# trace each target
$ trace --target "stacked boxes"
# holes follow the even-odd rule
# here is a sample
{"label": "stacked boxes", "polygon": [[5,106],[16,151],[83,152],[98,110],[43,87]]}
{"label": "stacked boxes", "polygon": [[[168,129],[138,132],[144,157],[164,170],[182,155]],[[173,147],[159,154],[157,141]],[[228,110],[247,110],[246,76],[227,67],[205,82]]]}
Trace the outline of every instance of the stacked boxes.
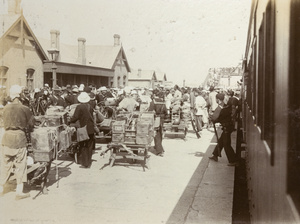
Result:
{"label": "stacked boxes", "polygon": [[130,120],[126,121],[128,122],[127,126],[125,120],[118,120],[112,123],[112,142],[130,144],[134,144],[147,145],[151,143],[153,139],[154,133],[154,113],[150,112],[145,112],[147,113],[142,113],[137,117],[132,116]]}
{"label": "stacked boxes", "polygon": [[135,144],[136,142],[136,132],[135,130],[131,131],[133,130],[125,130],[125,137],[124,142],[128,144]]}
{"label": "stacked boxes", "polygon": [[146,145],[151,143],[153,139],[154,133],[154,113],[150,112],[145,112],[140,115],[138,120],[137,122],[136,143],[139,144]]}
{"label": "stacked boxes", "polygon": [[48,162],[54,159],[57,150],[61,149],[65,149],[70,146],[72,141],[71,137],[71,130],[67,128],[65,129],[63,124],[67,124],[67,112],[63,112],[54,110],[48,110],[47,115],[39,116],[35,117],[37,121],[41,123],[40,126],[42,127],[35,128],[31,134],[31,140],[33,151],[34,160],[38,162]]}

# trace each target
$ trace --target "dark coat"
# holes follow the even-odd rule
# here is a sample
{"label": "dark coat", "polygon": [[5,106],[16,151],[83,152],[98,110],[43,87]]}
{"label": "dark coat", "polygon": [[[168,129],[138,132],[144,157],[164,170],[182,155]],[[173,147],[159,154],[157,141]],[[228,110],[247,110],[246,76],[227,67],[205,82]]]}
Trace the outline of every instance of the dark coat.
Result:
{"label": "dark coat", "polygon": [[87,131],[89,135],[93,134],[95,133],[94,126],[94,122],[92,116],[92,111],[93,111],[89,103],[80,103],[76,108],[73,116],[70,121],[71,123],[75,123],[78,119],[80,123],[80,127],[85,127],[83,126],[87,125]]}

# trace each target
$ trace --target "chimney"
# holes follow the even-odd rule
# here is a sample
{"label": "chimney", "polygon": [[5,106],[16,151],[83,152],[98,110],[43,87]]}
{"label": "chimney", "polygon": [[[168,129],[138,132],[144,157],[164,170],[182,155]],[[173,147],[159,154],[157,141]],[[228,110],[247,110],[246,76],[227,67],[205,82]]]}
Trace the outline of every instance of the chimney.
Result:
{"label": "chimney", "polygon": [[[51,44],[50,48],[53,49],[57,49],[59,52],[60,48],[60,31],[56,30],[52,30],[50,31],[51,37]],[[59,53],[56,59],[57,60],[61,59],[60,58],[60,54]]]}
{"label": "chimney", "polygon": [[116,34],[112,37],[114,37],[114,46],[119,46],[120,44],[120,35]]}
{"label": "chimney", "polygon": [[13,14],[21,14],[21,0],[8,0],[8,14],[12,15]]}
{"label": "chimney", "polygon": [[84,38],[78,38],[78,57],[77,62],[84,65],[86,64],[86,54],[85,45],[86,39]]}
{"label": "chimney", "polygon": [[141,77],[141,74],[142,70],[140,69],[138,69],[138,77]]}
{"label": "chimney", "polygon": [[61,50],[59,49],[60,45],[59,40],[60,31],[56,30],[52,30],[50,31],[51,37],[51,48],[56,48],[54,49]]}

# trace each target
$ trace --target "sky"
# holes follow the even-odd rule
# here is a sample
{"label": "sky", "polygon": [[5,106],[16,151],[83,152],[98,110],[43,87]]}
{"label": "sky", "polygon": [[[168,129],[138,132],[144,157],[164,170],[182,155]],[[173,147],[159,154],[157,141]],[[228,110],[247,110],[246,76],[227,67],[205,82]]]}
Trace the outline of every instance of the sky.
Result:
{"label": "sky", "polygon": [[[121,42],[131,68],[136,69],[160,71],[166,73],[167,79],[182,86],[184,79],[186,85],[199,86],[204,80],[208,73],[208,68],[223,67],[236,67],[241,61],[245,51],[248,26],[250,12],[251,0],[44,0],[40,1],[34,0],[22,0],[23,13],[30,26],[37,37],[50,38],[50,29],[60,30],[60,39],[61,43],[77,45],[77,40],[80,36],[86,39],[86,45],[113,45],[113,35],[118,33],[121,37]],[[0,12],[4,10],[8,0],[2,0],[0,4],[4,4]]]}

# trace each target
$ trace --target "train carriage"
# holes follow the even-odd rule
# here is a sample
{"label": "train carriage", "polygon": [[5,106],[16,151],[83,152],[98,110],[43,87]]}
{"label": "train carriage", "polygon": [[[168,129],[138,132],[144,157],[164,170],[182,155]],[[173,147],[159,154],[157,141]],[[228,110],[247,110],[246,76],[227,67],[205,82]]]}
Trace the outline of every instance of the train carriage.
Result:
{"label": "train carriage", "polygon": [[300,147],[299,141],[300,137],[300,22],[300,0],[253,0],[251,10],[243,70],[244,70],[242,95],[243,101],[243,136],[246,143],[246,153],[248,188],[251,223],[300,223]]}

